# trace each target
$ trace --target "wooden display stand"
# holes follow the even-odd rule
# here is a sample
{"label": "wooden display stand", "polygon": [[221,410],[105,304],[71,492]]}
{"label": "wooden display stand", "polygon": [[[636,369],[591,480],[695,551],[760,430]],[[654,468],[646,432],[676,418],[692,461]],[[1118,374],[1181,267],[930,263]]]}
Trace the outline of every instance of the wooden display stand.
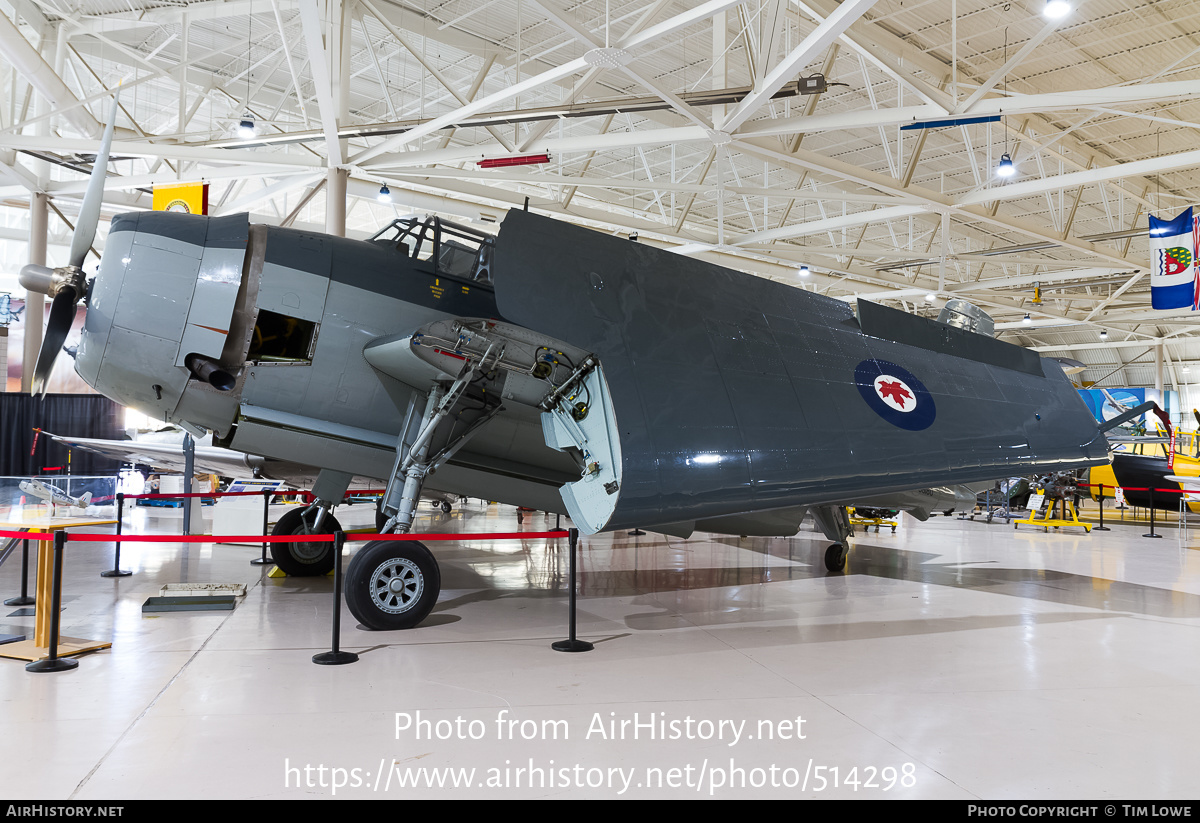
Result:
{"label": "wooden display stand", "polygon": [[[35,618],[34,638],[0,645],[0,657],[34,661],[50,657],[50,611],[55,600],[53,594],[53,578],[54,548],[51,541],[38,540]],[[30,512],[28,517],[13,518],[12,514],[23,514],[14,511],[6,520],[0,520],[0,530],[27,532],[33,534],[57,532],[71,528],[110,525],[117,522],[112,519],[99,519],[88,517],[50,517]],[[64,657],[110,647],[112,643],[59,636],[57,657]]]}

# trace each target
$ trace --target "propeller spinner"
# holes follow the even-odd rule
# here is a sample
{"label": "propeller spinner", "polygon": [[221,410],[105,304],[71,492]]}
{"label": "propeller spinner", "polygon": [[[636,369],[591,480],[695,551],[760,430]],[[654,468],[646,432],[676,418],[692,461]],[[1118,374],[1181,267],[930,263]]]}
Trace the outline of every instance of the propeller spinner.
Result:
{"label": "propeller spinner", "polygon": [[101,147],[94,164],[72,239],[68,265],[53,269],[35,264],[28,264],[22,268],[19,279],[22,286],[30,291],[43,293],[52,297],[51,311],[35,367],[31,388],[33,394],[45,395],[51,370],[71,328],[77,304],[86,292],[86,281],[82,266],[87,253],[94,240],[100,217],[107,166],[117,113],[119,89],[114,95],[108,122],[103,135]]}

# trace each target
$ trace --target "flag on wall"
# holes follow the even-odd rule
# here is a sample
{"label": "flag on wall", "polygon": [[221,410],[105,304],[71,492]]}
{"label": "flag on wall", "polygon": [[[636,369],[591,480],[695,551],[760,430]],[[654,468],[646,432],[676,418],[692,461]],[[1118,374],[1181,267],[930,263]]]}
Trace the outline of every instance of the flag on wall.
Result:
{"label": "flag on wall", "polygon": [[196,214],[207,214],[208,200],[208,183],[193,183],[189,184],[155,185],[153,192],[153,199],[152,206],[153,210],[178,212]]}
{"label": "flag on wall", "polygon": [[1172,220],[1163,220],[1150,215],[1150,245],[1152,260],[1151,283],[1152,307],[1161,310],[1189,307],[1197,308],[1196,234],[1192,208],[1189,208]]}

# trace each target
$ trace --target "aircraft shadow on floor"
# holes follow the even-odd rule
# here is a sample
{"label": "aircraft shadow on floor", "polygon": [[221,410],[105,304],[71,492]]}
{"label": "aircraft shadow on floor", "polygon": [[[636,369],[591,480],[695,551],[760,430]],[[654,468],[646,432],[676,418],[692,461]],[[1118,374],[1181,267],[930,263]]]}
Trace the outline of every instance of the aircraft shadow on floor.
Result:
{"label": "aircraft shadow on floor", "polygon": [[[800,629],[803,640],[814,642],[865,636],[887,636],[1096,619],[1128,614],[1164,618],[1200,618],[1200,595],[1063,571],[1004,567],[1004,558],[963,563],[946,561],[942,554],[856,544],[845,573],[833,575],[824,569],[819,552],[801,542],[782,548],[778,541],[762,541],[762,547],[747,546],[758,560],[726,566],[691,566],[684,562],[675,568],[661,568],[663,551],[647,552],[648,568],[590,569],[585,550],[580,576],[581,615],[587,612],[587,597],[632,597],[657,611],[626,616],[625,625],[634,630],[663,630],[695,626],[796,621],[799,612],[819,617],[822,600],[831,605],[830,616],[845,614],[848,619],[833,625],[809,625]],[[876,623],[853,620],[837,603],[855,599],[854,577],[880,578],[975,591],[1086,609],[1081,612],[961,616]],[[521,574],[482,575],[480,561],[486,561],[487,552],[474,549],[444,566],[443,588],[464,593],[439,602],[434,615],[445,615],[466,604],[504,599],[561,598],[567,589],[567,559],[541,546],[542,561]],[[798,593],[794,606],[765,601],[755,593],[759,584],[820,579],[825,584],[816,592],[810,588]],[[712,591],[712,598],[696,599],[695,592]]]}

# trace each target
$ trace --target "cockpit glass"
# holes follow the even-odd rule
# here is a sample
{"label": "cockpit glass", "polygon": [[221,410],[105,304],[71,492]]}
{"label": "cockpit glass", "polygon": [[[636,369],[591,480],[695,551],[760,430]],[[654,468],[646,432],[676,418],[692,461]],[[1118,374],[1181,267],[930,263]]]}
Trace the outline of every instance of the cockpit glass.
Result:
{"label": "cockpit glass", "polygon": [[395,220],[372,238],[372,242],[401,251],[406,257],[433,263],[435,273],[480,282],[490,283],[494,237],[470,227],[444,221],[437,217],[403,218]]}

